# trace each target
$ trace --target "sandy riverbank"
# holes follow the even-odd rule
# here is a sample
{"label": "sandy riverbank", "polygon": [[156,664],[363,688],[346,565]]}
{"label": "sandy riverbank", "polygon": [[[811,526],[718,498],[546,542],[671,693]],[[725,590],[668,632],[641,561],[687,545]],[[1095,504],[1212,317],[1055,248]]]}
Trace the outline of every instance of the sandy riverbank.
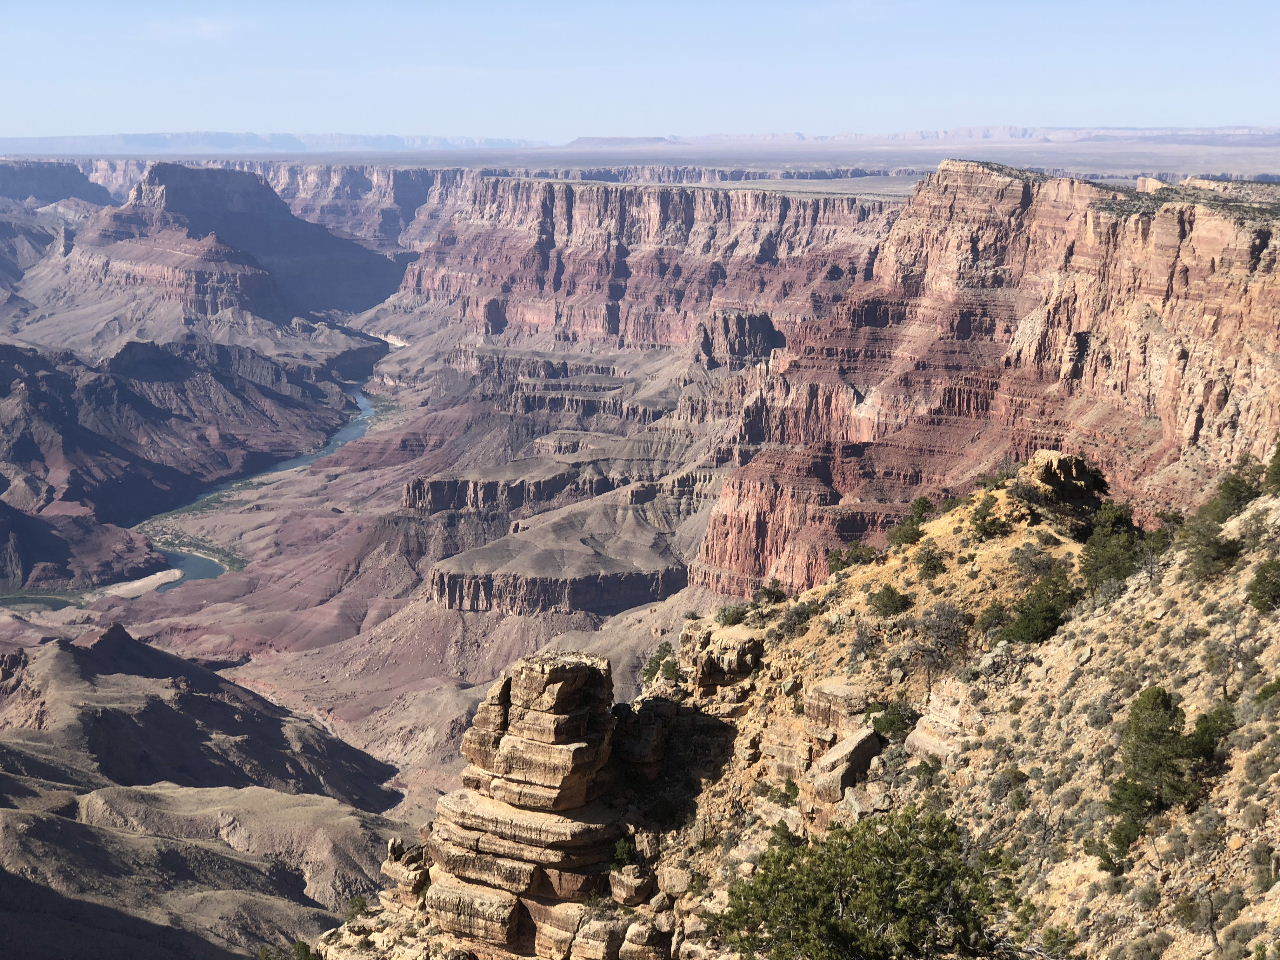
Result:
{"label": "sandy riverbank", "polygon": [[170,568],[136,580],[117,583],[101,588],[85,598],[91,600],[103,596],[111,596],[128,599],[133,599],[158,588],[164,584],[173,582],[182,578],[182,571]]}

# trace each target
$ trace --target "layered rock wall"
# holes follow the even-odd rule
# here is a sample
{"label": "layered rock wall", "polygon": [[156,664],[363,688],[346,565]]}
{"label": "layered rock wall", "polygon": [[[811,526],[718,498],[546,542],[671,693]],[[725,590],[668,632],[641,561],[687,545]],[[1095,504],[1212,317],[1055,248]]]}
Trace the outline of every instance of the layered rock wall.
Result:
{"label": "layered rock wall", "polygon": [[466,182],[455,203],[441,211],[423,209],[401,240],[420,253],[402,284],[402,308],[460,317],[487,332],[547,332],[564,339],[645,345],[691,342],[706,316],[718,310],[754,313],[768,309],[778,323],[819,313],[870,272],[876,244],[897,205],[891,202],[839,196],[795,196],[777,192],[480,177]]}
{"label": "layered rock wall", "polygon": [[871,282],[850,295],[827,323],[795,327],[782,360],[741,380],[740,458],[757,460],[727,481],[692,578],[701,585],[742,594],[772,576],[801,588],[824,576],[826,549],[894,522],[914,495],[964,489],[980,474],[1046,446],[1082,452],[1104,468],[1118,493],[1149,505],[1193,503],[1211,477],[1243,454],[1264,455],[1280,428],[1280,409],[1271,401],[1280,385],[1280,286],[1277,280],[1277,214],[1270,206],[1225,200],[1192,187],[1135,197],[1084,181],[1049,178],[988,164],[948,161],[921,185],[885,237]]}

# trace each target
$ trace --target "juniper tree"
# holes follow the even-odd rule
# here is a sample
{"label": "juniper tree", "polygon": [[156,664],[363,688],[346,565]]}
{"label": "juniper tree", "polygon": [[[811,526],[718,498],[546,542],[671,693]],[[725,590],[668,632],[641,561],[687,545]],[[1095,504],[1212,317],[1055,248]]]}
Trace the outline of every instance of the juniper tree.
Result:
{"label": "juniper tree", "polygon": [[946,956],[970,957],[988,954],[995,942],[994,923],[1017,905],[1007,869],[995,858],[977,853],[960,827],[942,813],[911,808],[832,830],[824,839],[804,845],[777,843],[763,855],[754,876],[731,887],[728,908],[713,921],[713,928],[737,953],[779,960],[910,960]]}

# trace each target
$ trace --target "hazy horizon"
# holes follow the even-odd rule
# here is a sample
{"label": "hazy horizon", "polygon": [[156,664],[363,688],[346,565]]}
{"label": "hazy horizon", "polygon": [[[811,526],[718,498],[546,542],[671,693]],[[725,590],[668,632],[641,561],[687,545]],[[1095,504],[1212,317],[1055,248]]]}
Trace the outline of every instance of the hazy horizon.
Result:
{"label": "hazy horizon", "polygon": [[500,131],[474,134],[453,134],[446,131],[387,130],[359,133],[343,130],[226,129],[118,130],[96,133],[68,132],[34,135],[10,135],[0,132],[0,142],[22,140],[44,141],[128,138],[182,138],[221,137],[294,139],[316,143],[331,140],[371,141],[380,139],[412,141],[471,142],[476,146],[517,144],[526,147],[559,148],[590,140],[626,142],[665,141],[672,146],[743,142],[816,145],[849,143],[864,140],[871,142],[982,142],[973,132],[998,130],[1064,132],[1087,131],[1154,134],[1168,131],[1202,134],[1256,131],[1270,135],[1280,133],[1280,125],[1242,122],[1210,125],[1178,125],[1086,124],[1055,126],[999,123],[975,124],[946,128],[916,128],[870,131],[729,131],[711,130],[681,135],[647,132],[628,134],[595,134],[589,131],[565,139],[551,140],[508,136]]}
{"label": "hazy horizon", "polygon": [[1081,2],[1067,10],[1056,4],[983,0],[961,6],[933,0],[822,0],[785,9],[753,0],[609,6],[573,0],[459,5],[372,0],[358,10],[327,0],[305,4],[287,0],[265,7],[240,0],[177,4],[130,0],[109,7],[72,0],[54,5],[11,10],[1,30],[8,54],[0,70],[13,88],[29,91],[0,120],[0,137],[91,136],[162,132],[273,132],[419,135],[515,139],[561,145],[577,137],[888,133],[980,126],[1067,127],[1200,127],[1280,125],[1280,107],[1269,93],[1280,85],[1280,67],[1271,46],[1280,30],[1280,8],[1259,2],[1236,3],[1232,18],[1206,17],[1201,6],[1178,0],[1167,4]]}

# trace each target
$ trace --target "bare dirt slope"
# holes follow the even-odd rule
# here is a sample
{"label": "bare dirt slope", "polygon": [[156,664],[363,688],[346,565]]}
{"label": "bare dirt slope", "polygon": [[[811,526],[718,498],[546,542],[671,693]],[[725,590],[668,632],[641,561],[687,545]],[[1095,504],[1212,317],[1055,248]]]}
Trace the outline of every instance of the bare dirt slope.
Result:
{"label": "bare dirt slope", "polygon": [[[109,956],[162,956],[178,943],[193,956],[220,956],[286,942],[324,928],[352,897],[368,892],[377,875],[377,850],[399,827],[379,814],[399,798],[380,785],[394,771],[310,723],[188,661],[150,647],[116,627],[84,644],[56,641],[34,646],[5,648],[0,674],[0,838],[6,936],[17,937],[41,922],[58,921],[40,937],[44,957],[101,934]],[[46,900],[31,911],[32,884],[45,891]]]}

